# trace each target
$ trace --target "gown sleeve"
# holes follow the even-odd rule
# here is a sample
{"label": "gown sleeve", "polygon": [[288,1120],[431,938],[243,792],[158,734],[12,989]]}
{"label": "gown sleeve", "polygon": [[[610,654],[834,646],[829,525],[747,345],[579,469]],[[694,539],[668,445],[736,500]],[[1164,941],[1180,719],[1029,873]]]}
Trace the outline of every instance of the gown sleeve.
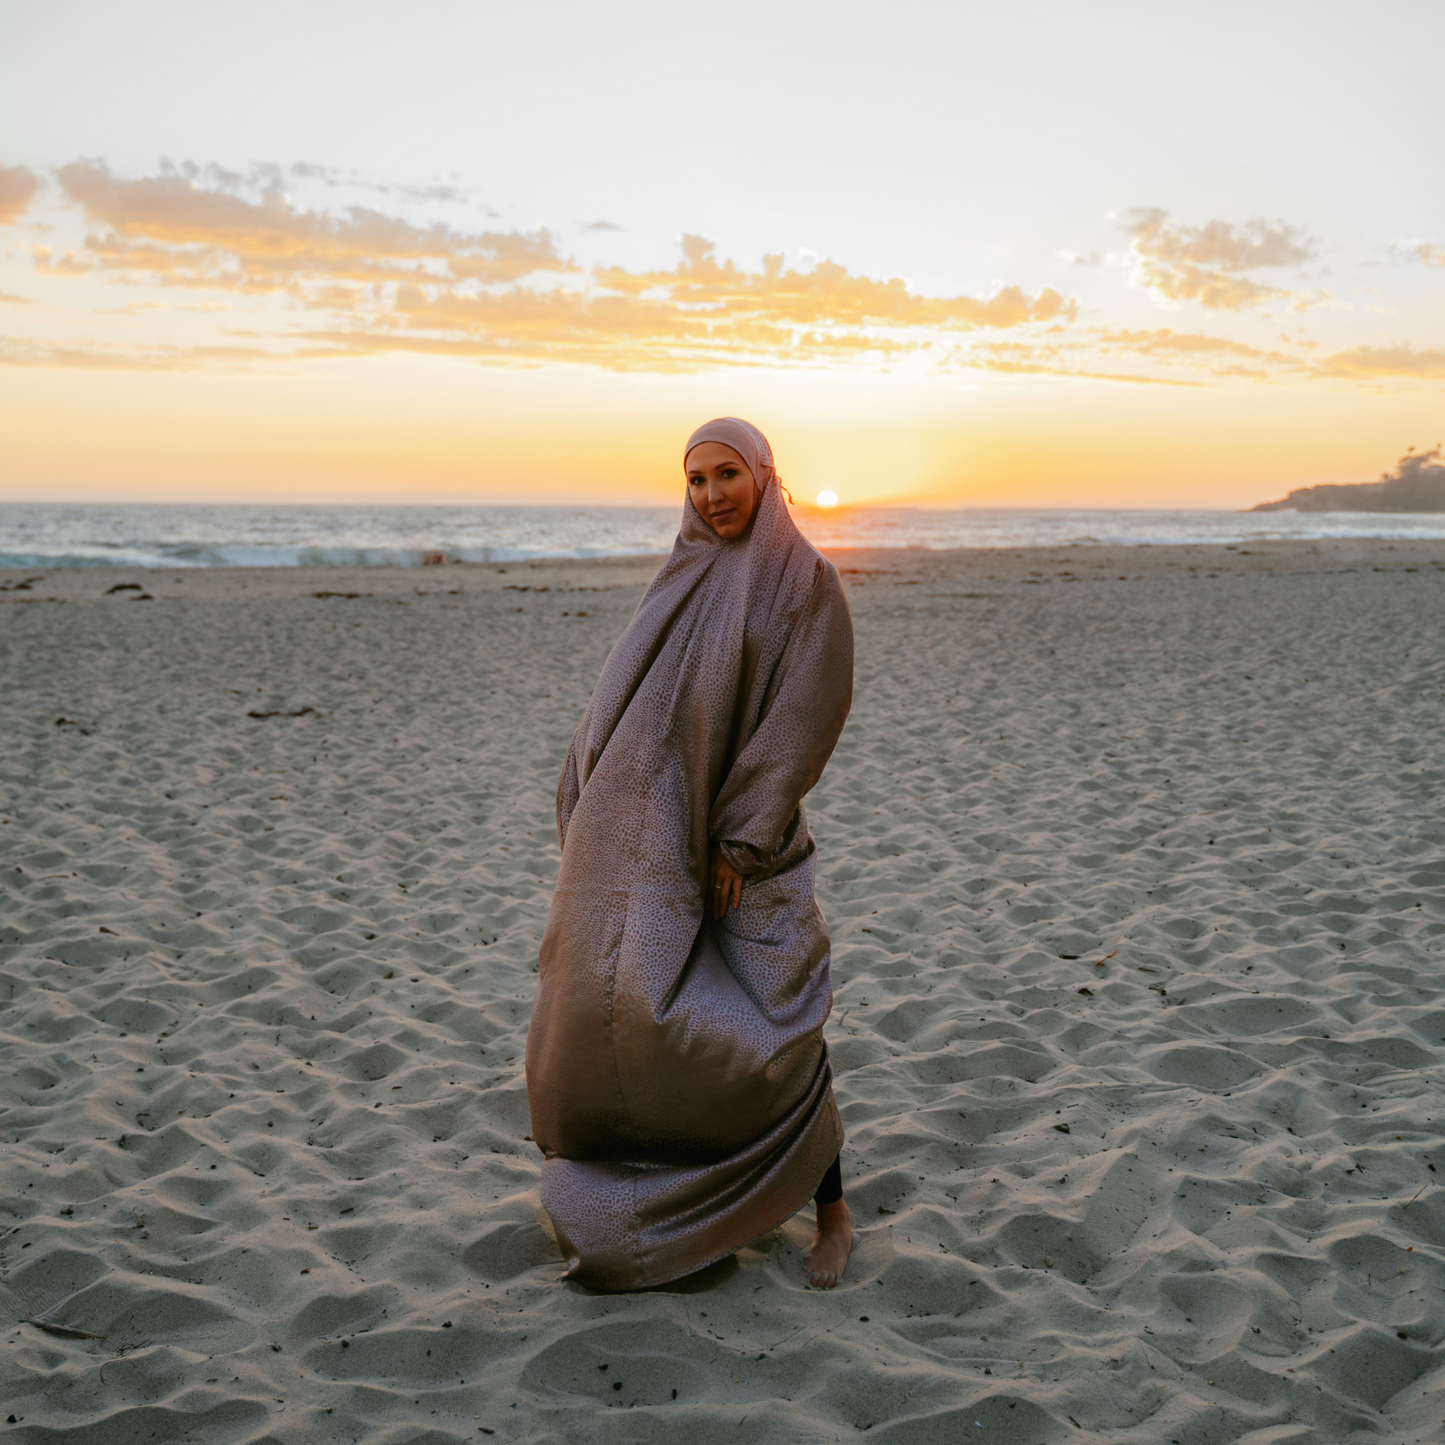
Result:
{"label": "gown sleeve", "polygon": [[584,719],[577,727],[570,742],[556,798],[556,816],[560,846],[565,850],[566,833],[573,813],[580,798],[580,787],[577,754],[578,741],[583,732],[586,719],[584,714]]}
{"label": "gown sleeve", "polygon": [[851,704],[853,672],[853,633],[850,613],[840,579],[831,564],[821,558],[808,601],[797,620],[768,687],[759,724],[736,757],[713,806],[709,821],[709,835],[732,867],[746,878],[767,872],[804,795],[817,783],[842,731]]}

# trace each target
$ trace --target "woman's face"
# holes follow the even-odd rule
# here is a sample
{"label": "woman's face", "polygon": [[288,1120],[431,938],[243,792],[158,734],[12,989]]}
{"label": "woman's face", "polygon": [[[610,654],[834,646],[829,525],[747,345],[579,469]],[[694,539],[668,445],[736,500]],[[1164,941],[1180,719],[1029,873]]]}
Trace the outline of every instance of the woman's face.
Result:
{"label": "woman's face", "polygon": [[752,473],[736,451],[722,443],[710,441],[697,444],[686,456],[685,467],[688,488],[694,507],[722,539],[736,538],[746,529],[755,511],[759,495]]}

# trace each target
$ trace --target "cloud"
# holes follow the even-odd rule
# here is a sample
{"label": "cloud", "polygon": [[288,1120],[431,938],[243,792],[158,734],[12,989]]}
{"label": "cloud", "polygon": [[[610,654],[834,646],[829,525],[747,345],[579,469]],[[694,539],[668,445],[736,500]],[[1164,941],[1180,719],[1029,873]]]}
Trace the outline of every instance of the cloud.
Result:
{"label": "cloud", "polygon": [[192,371],[215,365],[246,365],[285,358],[261,349],[224,345],[190,347],[166,346],[136,347],[77,346],[19,338],[0,337],[0,365],[27,368],[75,368],[122,371]]}
{"label": "cloud", "polygon": [[1166,211],[1154,207],[1130,211],[1123,229],[1132,237],[1129,253],[1136,281],[1170,302],[1193,300],[1210,309],[1238,311],[1276,299],[1299,299],[1294,292],[1254,280],[1242,273],[1264,269],[1292,268],[1303,265],[1316,257],[1312,244],[1287,223],[1254,220],[1238,226],[1217,219],[1193,227],[1171,222]]}
{"label": "cloud", "polygon": [[[1300,364],[1297,358],[1282,352],[1262,349],[1248,344],[1202,333],[1178,332],[1168,328],[1100,332],[1100,341],[1109,348],[1133,351],[1166,362],[1186,362],[1209,365],[1218,374],[1244,374],[1236,363],[1242,360],[1265,366],[1299,369]],[[1233,359],[1227,366],[1219,364],[1227,359]],[[1256,369],[1246,374],[1258,374]]]}
{"label": "cloud", "polygon": [[1431,266],[1445,266],[1445,247],[1428,241],[1410,243],[1405,247],[1406,253],[1412,259]]}
{"label": "cloud", "polygon": [[22,166],[10,167],[0,166],[0,225],[13,223],[27,208],[39,188],[39,178],[27,168]]}
{"label": "cloud", "polygon": [[1149,385],[1208,386],[1225,379],[1265,382],[1307,378],[1318,375],[1316,364],[1295,351],[1268,349],[1223,336],[1168,328],[1124,329],[1091,326],[1064,328],[1047,327],[1022,336],[974,341],[958,364],[989,371]]}
{"label": "cloud", "polygon": [[1008,327],[1060,317],[1073,320],[1078,306],[1048,287],[1029,298],[1018,286],[1006,287],[984,300],[963,296],[947,298],[920,297],[898,277],[883,281],[852,275],[840,264],[822,259],[809,270],[786,270],[783,254],[766,256],[760,273],[741,272],[731,261],[719,264],[707,239],[685,234],[680,240],[684,259],[674,271],[631,273],[615,267],[596,272],[601,287],[622,297],[666,296],[672,304],[712,319],[743,316],[788,325],[911,327]]}
{"label": "cloud", "polygon": [[1196,387],[1207,384],[1199,379],[1128,370],[1110,370],[1107,350],[1101,360],[1100,351],[1086,338],[1072,338],[1065,344],[1032,344],[1013,341],[986,341],[969,352],[966,363],[973,369],[1015,375],[1032,375],[1127,384]]}
{"label": "cloud", "polygon": [[97,269],[173,284],[273,292],[319,282],[379,283],[429,275],[440,281],[512,282],[537,272],[568,269],[547,232],[467,233],[439,225],[423,228],[368,208],[353,207],[338,215],[298,209],[274,186],[255,201],[235,192],[258,177],[195,167],[132,180],[116,178],[103,163],[83,161],[67,165],[57,173],[63,192],[100,231],[87,237],[84,248],[55,264],[58,270]]}
{"label": "cloud", "polygon": [[1257,355],[1256,349],[1245,344],[1199,333],[1179,333],[1167,328],[1107,333],[1105,339],[1113,343],[1154,354],[1167,353],[1221,353]]}
{"label": "cloud", "polygon": [[[53,282],[41,307],[10,291],[0,293],[10,333],[0,360],[14,365],[142,368],[271,367],[310,358],[404,352],[465,357],[497,365],[577,364],[619,371],[666,373],[728,367],[864,367],[1049,376],[1136,384],[1203,386],[1230,380],[1340,382],[1369,388],[1394,381],[1445,382],[1445,351],[1401,345],[1356,346],[1326,355],[1302,334],[1269,340],[1172,327],[1129,329],[1079,321],[1079,303],[1052,287],[999,284],[986,294],[925,295],[902,278],[861,275],[817,252],[767,255],[753,268],[722,258],[707,238],[683,234],[677,264],[649,269],[581,265],[549,230],[485,230],[487,212],[450,176],[410,187],[319,164],[223,166],[164,162],[152,175],[121,177],[98,159],[64,166],[55,177],[71,212],[69,242],[29,248],[37,270],[53,278],[84,276],[128,283],[114,306],[96,305],[93,288],[75,289],[87,310],[65,317]],[[1132,277],[1167,302],[1193,301],[1218,313],[1236,313],[1268,303],[1299,308],[1320,299],[1280,278],[1318,258],[1314,242],[1285,222],[1181,224],[1160,208],[1130,212],[1124,219]],[[22,215],[42,184],[33,171],[0,167],[0,220]],[[468,198],[470,225],[417,220],[431,204]],[[1445,247],[1426,241],[1396,242],[1395,253],[1428,265],[1445,265]],[[1120,256],[1060,252],[1057,274],[1119,262]],[[228,310],[228,320],[179,321],[175,312]],[[623,229],[601,218],[572,222],[583,234]],[[1209,330],[1231,331],[1226,315],[1215,315]],[[180,307],[174,287],[194,288]],[[58,311],[67,342],[54,339]]]}
{"label": "cloud", "polygon": [[949,358],[960,334],[1071,323],[1078,306],[1055,290],[1002,286],[986,297],[920,295],[900,279],[874,280],[826,259],[791,270],[782,255],[768,256],[756,272],[717,259],[711,241],[685,234],[680,263],[672,270],[583,269],[559,253],[549,232],[468,232],[441,225],[423,227],[373,209],[304,210],[287,197],[280,168],[262,166],[245,173],[187,164],[134,180],[118,177],[99,161],[80,161],[57,172],[63,194],[81,210],[90,228],[82,245],[60,254],[38,249],[35,264],[51,274],[106,274],[123,280],[287,296],[310,315],[292,341],[327,351],[438,350],[503,361],[570,360],[616,369],[679,370],[719,365],[851,361],[864,356]]}
{"label": "cloud", "polygon": [[1347,379],[1380,379],[1394,377],[1422,380],[1445,380],[1445,351],[1435,348],[1417,350],[1405,345],[1380,348],[1362,345],[1330,354],[1320,360],[1318,370],[1325,376]]}
{"label": "cloud", "polygon": [[1271,267],[1303,265],[1314,257],[1313,248],[1291,227],[1282,222],[1268,223],[1256,219],[1236,229],[1231,223],[1215,220],[1193,228],[1169,223],[1168,213],[1156,207],[1133,211],[1127,228],[1140,251],[1166,264],[1197,264],[1234,272]]}
{"label": "cloud", "polygon": [[[670,271],[631,272],[621,268],[599,268],[585,287],[515,287],[476,292],[416,285],[399,288],[387,319],[394,326],[382,335],[372,328],[357,343],[365,348],[462,347],[484,355],[585,361],[610,368],[670,370],[734,364],[825,362],[871,355],[938,354],[947,334],[1072,319],[1077,306],[1046,287],[1031,298],[1015,285],[986,298],[919,296],[900,280],[879,281],[850,274],[843,266],[823,260],[808,270],[787,270],[782,256],[766,257],[761,271],[752,273],[716,259],[712,242],[690,235],[682,237],[683,260]],[[330,331],[325,340],[344,345],[344,337]]]}
{"label": "cloud", "polygon": [[[280,188],[282,175],[296,181],[310,182],[334,189],[366,190],[415,201],[455,203],[473,201],[475,194],[465,188],[440,179],[423,183],[396,183],[381,181],[363,172],[307,162],[297,162],[284,172],[276,166],[256,166],[248,179],[252,188],[260,181],[275,177],[267,188]],[[193,166],[180,168],[187,173],[208,174],[215,168],[207,168],[204,172]]]}
{"label": "cloud", "polygon": [[[83,274],[154,286],[224,291],[255,320],[253,332],[217,332],[211,346],[177,346],[159,317],[150,324],[150,346],[76,345],[27,353],[36,365],[132,366],[167,369],[208,365],[267,366],[288,359],[401,352],[468,357],[500,365],[582,364],[616,371],[675,372],[738,366],[907,366],[1174,385],[1206,385],[1229,379],[1333,378],[1369,384],[1388,378],[1445,379],[1445,352],[1364,345],[1316,360],[1299,340],[1276,350],[1187,328],[1078,327],[1079,304],[1053,288],[1005,284],[984,295],[921,293],[902,278],[865,276],[816,253],[765,256],[755,269],[719,257],[712,241],[686,233],[671,268],[584,267],[564,254],[550,231],[483,230],[414,220],[370,205],[306,208],[287,192],[290,185],[334,187],[333,201],[361,182],[353,175],[314,165],[255,165],[243,171],[184,163],[136,178],[119,176],[100,160],[65,165],[56,175],[63,195],[83,216],[86,231],[69,246],[34,250],[36,268],[55,276]],[[1313,243],[1285,223],[1182,225],[1155,208],[1126,217],[1134,276],[1161,296],[1231,313],[1272,300],[1298,303],[1310,299],[1275,282],[1274,275],[1314,259]],[[18,206],[35,193],[37,178],[24,170],[0,172]],[[604,219],[575,223],[584,230],[621,229]],[[275,295],[288,302],[282,309],[257,304]]]}
{"label": "cloud", "polygon": [[390,309],[354,330],[312,333],[309,340],[332,347],[362,350],[435,350],[500,359],[577,361],[618,370],[685,370],[708,366],[823,363],[873,356],[948,355],[947,334],[1018,327],[1039,320],[1073,316],[1073,304],[1047,289],[1030,298],[1014,286],[986,299],[920,297],[899,281],[881,282],[854,276],[831,262],[806,271],[788,271],[775,257],[757,274],[715,261],[710,243],[688,236],[685,258],[673,271],[634,273],[614,268],[596,272],[588,289],[512,287],[474,293],[415,285],[398,288]]}

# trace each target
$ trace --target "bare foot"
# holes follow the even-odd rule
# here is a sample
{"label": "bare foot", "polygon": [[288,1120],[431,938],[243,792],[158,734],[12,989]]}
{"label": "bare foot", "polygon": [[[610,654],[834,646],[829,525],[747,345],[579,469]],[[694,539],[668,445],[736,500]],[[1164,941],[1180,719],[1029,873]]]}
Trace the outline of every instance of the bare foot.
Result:
{"label": "bare foot", "polygon": [[845,1201],[841,1199],[830,1204],[816,1203],[817,1232],[812,1245],[804,1255],[804,1265],[811,1287],[824,1290],[832,1288],[841,1281],[852,1248],[851,1214]]}

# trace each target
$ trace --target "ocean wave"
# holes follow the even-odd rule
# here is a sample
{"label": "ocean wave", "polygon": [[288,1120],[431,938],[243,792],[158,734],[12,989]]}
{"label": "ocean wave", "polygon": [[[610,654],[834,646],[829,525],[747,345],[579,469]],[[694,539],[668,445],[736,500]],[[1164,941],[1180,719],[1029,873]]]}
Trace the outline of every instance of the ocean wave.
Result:
{"label": "ocean wave", "polygon": [[[678,508],[187,506],[0,503],[0,567],[15,569],[94,567],[148,568],[418,566],[436,560],[483,563],[653,555],[669,552],[676,532]],[[1282,540],[1445,538],[1445,515],[970,509],[948,510],[892,507],[825,511],[801,507],[795,515],[804,534],[823,548],[916,547],[926,549],[1084,546],[1233,545]]]}
{"label": "ocean wave", "polygon": [[612,548],[585,547],[557,548],[540,547],[334,548],[301,545],[264,547],[239,545],[233,546],[74,548],[0,550],[0,568],[122,568],[307,567],[423,566],[439,562],[503,563],[545,559],[580,559],[619,556],[664,555],[667,549],[643,545]]}

